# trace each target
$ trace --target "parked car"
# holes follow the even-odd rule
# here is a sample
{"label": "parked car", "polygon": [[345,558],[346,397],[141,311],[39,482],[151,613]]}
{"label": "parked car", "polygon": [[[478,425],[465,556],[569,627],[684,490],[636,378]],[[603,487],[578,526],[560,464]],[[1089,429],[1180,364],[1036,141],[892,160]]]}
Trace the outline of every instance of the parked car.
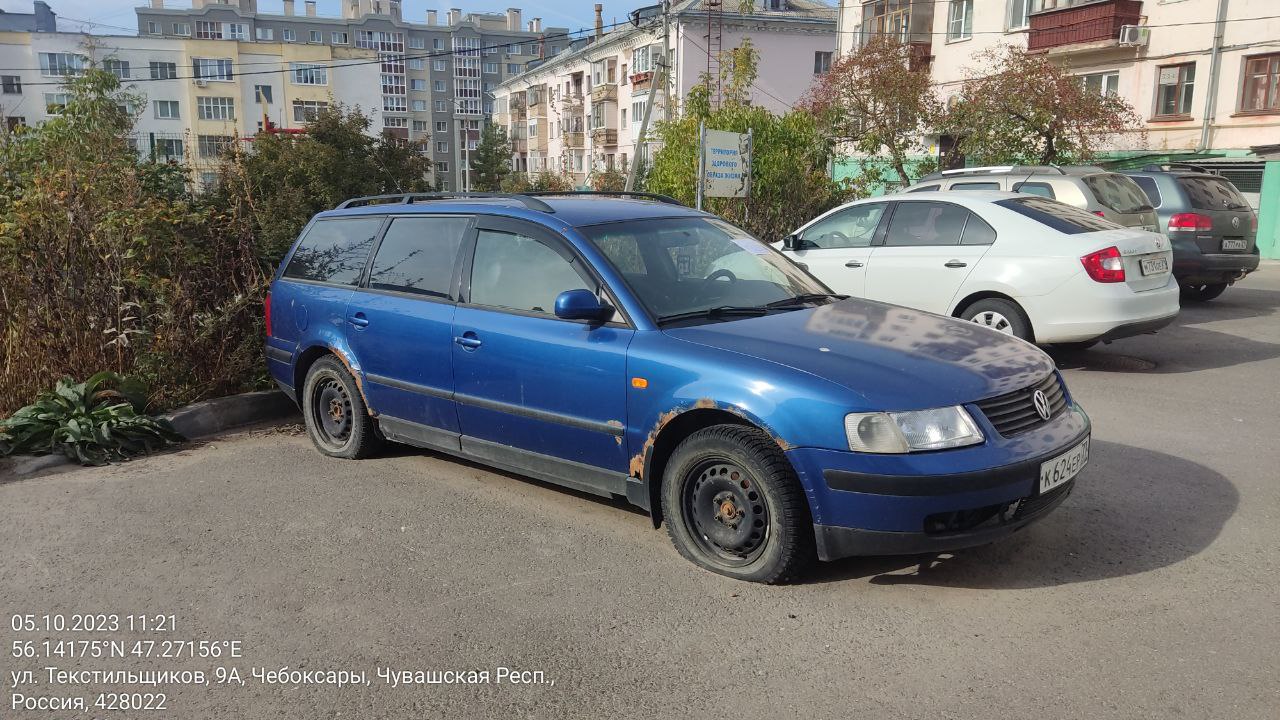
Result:
{"label": "parked car", "polygon": [[1195,301],[1207,301],[1218,297],[1230,285],[1258,268],[1259,252],[1256,244],[1257,215],[1244,197],[1228,179],[1208,172],[1194,165],[1176,165],[1148,166],[1141,170],[1126,173],[1140,186],[1156,209],[1161,230],[1171,239],[1173,254],[1173,273],[1183,290],[1183,298]]}
{"label": "parked car", "polygon": [[1179,309],[1178,290],[1170,272],[1172,257],[1167,239],[1156,233],[1127,228],[1081,209],[1044,197],[993,191],[953,192],[914,192],[850,202],[811,221],[784,240],[783,250],[837,292],[901,305],[968,320],[1040,344],[1086,345],[1157,330],[1173,321]]}
{"label": "parked car", "polygon": [[948,170],[928,175],[904,191],[909,192],[944,191],[1009,191],[1051,198],[1085,210],[1123,226],[1158,232],[1157,217],[1153,207],[1139,186],[1128,177],[1093,166],[996,166]]}
{"label": "parked car", "polygon": [[[736,578],[773,583],[798,576],[812,558],[944,551],[991,541],[1039,519],[1064,500],[1089,456],[1090,423],[1046,355],[1033,346],[993,330],[884,303],[840,297],[777,251],[721,219],[659,198],[407,195],[390,202],[360,198],[318,215],[305,228],[273,278],[267,303],[266,353],[271,375],[301,405],[308,434],[319,451],[338,458],[366,458],[387,440],[433,449],[605,497],[624,497],[664,523],[678,552],[700,566]],[[714,266],[728,256],[735,270]]]}

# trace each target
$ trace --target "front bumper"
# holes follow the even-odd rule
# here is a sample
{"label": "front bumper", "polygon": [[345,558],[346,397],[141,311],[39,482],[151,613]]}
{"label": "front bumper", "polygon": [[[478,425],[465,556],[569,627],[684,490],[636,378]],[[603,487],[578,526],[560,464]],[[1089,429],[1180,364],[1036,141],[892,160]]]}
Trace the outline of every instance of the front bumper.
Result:
{"label": "front bumper", "polygon": [[1040,463],[1062,454],[1090,436],[1090,422],[1082,410],[1072,402],[1068,411],[1036,430],[1009,438],[1000,437],[980,413],[975,417],[989,440],[981,445],[946,451],[887,456],[799,447],[787,452],[809,497],[819,558],[827,560],[854,555],[907,554],[944,551],[983,544],[1014,532],[1046,515],[1068,496],[1079,477],[1041,496],[1038,491]]}

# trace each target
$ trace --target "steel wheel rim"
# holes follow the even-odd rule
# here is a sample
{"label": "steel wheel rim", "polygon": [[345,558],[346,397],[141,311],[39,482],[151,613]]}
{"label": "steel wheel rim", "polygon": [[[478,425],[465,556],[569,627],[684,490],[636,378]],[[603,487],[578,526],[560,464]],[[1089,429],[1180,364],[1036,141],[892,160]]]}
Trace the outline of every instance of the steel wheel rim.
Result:
{"label": "steel wheel rim", "polygon": [[313,390],[312,416],[315,426],[324,441],[336,446],[341,446],[351,437],[353,423],[351,398],[344,385],[336,378],[328,377],[320,381]]}
{"label": "steel wheel rim", "polygon": [[735,567],[748,565],[760,557],[766,547],[771,527],[767,504],[760,487],[753,477],[738,465],[730,461],[716,459],[702,463],[685,477],[681,491],[681,501],[686,529],[701,550],[723,564]]}
{"label": "steel wheel rim", "polygon": [[971,322],[984,326],[1005,334],[1013,335],[1013,327],[1008,318],[998,312],[992,311],[982,311],[971,318]]}

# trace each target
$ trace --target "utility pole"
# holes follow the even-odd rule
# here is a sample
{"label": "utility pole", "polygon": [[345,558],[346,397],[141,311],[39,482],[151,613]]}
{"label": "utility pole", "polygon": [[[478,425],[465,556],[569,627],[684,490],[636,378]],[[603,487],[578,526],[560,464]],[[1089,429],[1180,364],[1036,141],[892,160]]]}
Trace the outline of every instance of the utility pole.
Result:
{"label": "utility pole", "polygon": [[667,93],[667,59],[669,55],[669,21],[670,0],[663,0],[662,22],[663,26],[663,55],[656,64],[656,69],[650,83],[650,89],[646,101],[644,114],[637,137],[634,156],[626,181],[625,190],[629,192],[634,190],[639,167],[641,163],[641,157],[647,155],[647,134],[656,95],[660,86],[666,97]]}

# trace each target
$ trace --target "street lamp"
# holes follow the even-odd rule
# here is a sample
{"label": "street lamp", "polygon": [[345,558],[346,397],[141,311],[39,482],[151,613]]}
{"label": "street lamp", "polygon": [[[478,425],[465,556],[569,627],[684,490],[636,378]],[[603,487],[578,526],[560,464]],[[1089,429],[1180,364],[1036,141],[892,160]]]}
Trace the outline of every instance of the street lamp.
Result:
{"label": "street lamp", "polygon": [[[470,118],[459,118],[459,135],[462,153],[461,192],[470,192],[470,180],[469,176],[470,166],[469,160]],[[460,101],[456,97],[453,101],[457,115],[464,115]],[[494,93],[482,91],[482,101],[484,97],[495,99]],[[490,114],[485,112],[481,102],[481,115],[487,118]]]}

